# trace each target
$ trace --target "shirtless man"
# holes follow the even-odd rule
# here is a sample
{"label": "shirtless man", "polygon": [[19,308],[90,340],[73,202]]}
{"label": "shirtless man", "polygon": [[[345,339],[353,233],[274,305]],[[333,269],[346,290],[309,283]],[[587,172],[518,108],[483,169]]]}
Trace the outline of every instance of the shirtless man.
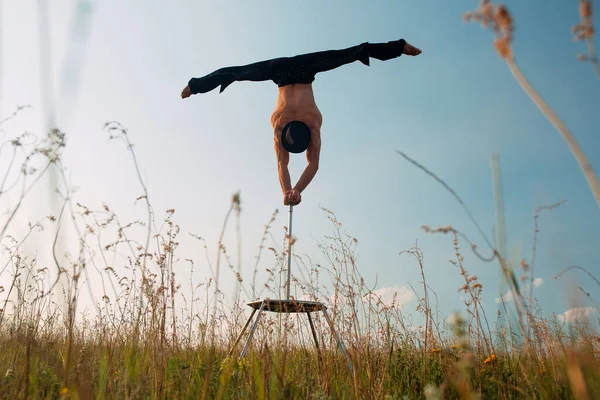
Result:
{"label": "shirtless man", "polygon": [[[342,50],[330,50],[268,60],[246,65],[222,68],[200,78],[192,78],[180,94],[183,99],[195,94],[208,92],[221,85],[220,93],[234,81],[272,81],[278,85],[278,96],[274,112],[270,118],[274,133],[274,145],[277,161],[279,179],[284,198],[284,204],[298,205],[301,201],[301,194],[312,180],[318,170],[321,145],[320,131],[322,123],[322,116],[315,102],[312,86],[316,73],[331,70],[358,60],[365,65],[369,66],[369,57],[384,61],[399,57],[403,54],[414,56],[421,54],[421,50],[408,44],[404,39],[382,43],[365,43]],[[296,185],[292,187],[288,168],[289,160],[289,153],[301,153],[305,151],[308,164]]]}

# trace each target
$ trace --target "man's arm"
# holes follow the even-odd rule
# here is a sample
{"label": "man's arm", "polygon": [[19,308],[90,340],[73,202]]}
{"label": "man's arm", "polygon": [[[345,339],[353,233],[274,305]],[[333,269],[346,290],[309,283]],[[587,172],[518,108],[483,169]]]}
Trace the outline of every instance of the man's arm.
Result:
{"label": "man's arm", "polygon": [[298,191],[299,194],[305,189],[312,180],[318,171],[319,165],[320,151],[321,145],[320,132],[313,131],[313,133],[310,144],[306,151],[306,155],[308,164],[293,190]]}
{"label": "man's arm", "polygon": [[278,175],[281,187],[284,194],[292,189],[291,186],[290,176],[288,167],[289,161],[289,154],[283,147],[275,137],[274,144],[276,156],[278,167]]}

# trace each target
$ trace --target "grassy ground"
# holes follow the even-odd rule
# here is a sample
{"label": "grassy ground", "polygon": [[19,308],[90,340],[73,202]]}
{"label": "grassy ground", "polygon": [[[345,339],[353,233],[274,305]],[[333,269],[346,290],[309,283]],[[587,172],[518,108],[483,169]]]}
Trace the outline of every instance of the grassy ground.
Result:
{"label": "grassy ground", "polygon": [[[466,294],[464,317],[441,318],[429,302],[433,292],[426,283],[421,250],[416,247],[408,251],[423,272],[423,295],[416,310],[426,323],[419,330],[409,324],[401,306],[384,303],[366,287],[354,260],[355,238],[343,234],[334,214],[328,211],[335,233],[320,245],[331,266],[305,265],[310,284],[304,284],[303,291],[327,302],[329,313],[349,355],[352,370],[340,350],[322,313],[312,313],[320,349],[317,353],[306,314],[264,313],[245,358],[239,359],[246,335],[230,357],[226,357],[250,312],[244,303],[229,309],[220,302],[185,301],[180,311],[174,305],[179,290],[173,272],[177,241],[171,210],[151,259],[146,250],[132,250],[136,257],[131,263],[130,276],[117,274],[117,268],[104,268],[107,289],[120,281],[120,289],[103,297],[93,317],[78,311],[78,262],[63,286],[63,301],[49,301],[52,281],[44,278],[45,269],[36,269],[35,261],[21,255],[19,248],[8,249],[14,279],[0,313],[0,368],[0,398],[163,399],[255,399],[301,399],[536,398],[592,399],[600,395],[600,336],[593,326],[596,321],[581,321],[571,326],[559,318],[543,319],[532,301],[523,295],[515,278],[515,313],[510,323],[491,326],[480,302],[482,287],[463,265],[459,236],[451,227],[425,230],[452,235],[455,244],[457,269],[466,283],[460,290]],[[80,217],[96,218],[96,225],[89,227],[97,233],[116,219],[105,209],[95,212],[83,207]],[[317,276],[328,275],[333,283],[333,292],[324,292]],[[210,284],[201,288],[196,298],[215,298]],[[498,259],[498,263],[513,279],[515,272]],[[274,286],[281,272],[274,272],[269,283]],[[230,209],[235,211],[240,199],[235,196]],[[279,264],[285,263],[285,254],[279,254]],[[265,297],[279,298],[273,291]],[[119,245],[126,248],[128,239]],[[530,267],[522,263],[523,271]]]}
{"label": "grassy ground", "polygon": [[289,333],[279,338],[266,327],[276,329],[277,319],[266,321],[256,332],[252,348],[241,362],[235,356],[226,359],[228,347],[221,343],[186,346],[179,340],[164,339],[161,332],[145,332],[150,336],[143,338],[136,332],[92,322],[74,328],[70,335],[61,319],[34,325],[28,318],[20,324],[2,324],[0,363],[4,374],[0,382],[0,398],[59,398],[136,398],[184,399],[213,398],[327,399],[350,398],[370,399],[463,398],[596,398],[600,393],[600,361],[598,355],[599,335],[582,327],[568,335],[548,321],[537,321],[531,340],[519,344],[495,340],[495,351],[490,354],[480,347],[482,339],[467,333],[468,324],[442,342],[435,333],[417,334],[392,328],[386,341],[378,331],[356,337],[350,332],[342,332],[353,365],[353,373],[329,336],[324,324],[318,323],[322,359],[321,363],[308,335],[304,335],[305,343],[288,343],[301,336],[294,316],[285,323]]}

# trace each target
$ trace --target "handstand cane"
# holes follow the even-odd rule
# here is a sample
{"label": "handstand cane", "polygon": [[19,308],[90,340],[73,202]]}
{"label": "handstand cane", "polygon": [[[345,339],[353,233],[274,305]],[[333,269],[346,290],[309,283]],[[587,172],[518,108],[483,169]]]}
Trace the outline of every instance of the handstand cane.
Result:
{"label": "handstand cane", "polygon": [[288,256],[287,279],[287,299],[289,300],[291,299],[290,295],[291,277],[291,257],[292,251],[291,253],[292,241],[292,224],[293,206],[291,203],[289,206],[288,235]]}

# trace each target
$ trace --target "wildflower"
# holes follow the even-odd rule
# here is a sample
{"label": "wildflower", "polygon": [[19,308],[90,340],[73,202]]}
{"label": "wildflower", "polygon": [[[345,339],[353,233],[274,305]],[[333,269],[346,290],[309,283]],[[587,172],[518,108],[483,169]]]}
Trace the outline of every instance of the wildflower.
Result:
{"label": "wildflower", "polygon": [[62,395],[65,395],[69,393],[69,389],[67,387],[63,387],[60,391],[61,396]]}
{"label": "wildflower", "polygon": [[493,354],[487,358],[484,362],[484,364],[489,364],[495,362],[496,360],[497,359],[495,354]]}
{"label": "wildflower", "polygon": [[237,363],[237,369],[240,370],[241,370],[248,366],[248,363],[246,359],[239,359]]}
{"label": "wildflower", "polygon": [[439,348],[435,348],[431,350],[431,353],[437,353],[441,352],[441,349]]}
{"label": "wildflower", "polygon": [[441,398],[441,389],[430,383],[428,383],[425,388],[424,390],[424,394],[427,399],[434,399]]}

